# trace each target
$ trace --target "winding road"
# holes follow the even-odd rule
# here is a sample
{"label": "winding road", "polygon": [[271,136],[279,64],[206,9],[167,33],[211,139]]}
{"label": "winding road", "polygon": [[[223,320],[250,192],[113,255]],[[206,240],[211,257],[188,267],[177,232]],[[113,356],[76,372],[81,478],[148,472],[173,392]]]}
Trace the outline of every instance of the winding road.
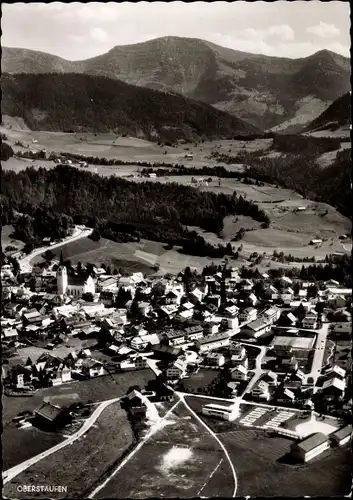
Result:
{"label": "winding road", "polygon": [[103,402],[98,406],[89,418],[85,421],[83,425],[76,433],[69,437],[64,441],[26,461],[9,469],[3,473],[2,477],[3,479],[3,485],[9,482],[21,473],[41,460],[67,446],[72,444],[86,433],[93,425],[105,409],[110,405],[120,400],[122,398],[115,398]]}

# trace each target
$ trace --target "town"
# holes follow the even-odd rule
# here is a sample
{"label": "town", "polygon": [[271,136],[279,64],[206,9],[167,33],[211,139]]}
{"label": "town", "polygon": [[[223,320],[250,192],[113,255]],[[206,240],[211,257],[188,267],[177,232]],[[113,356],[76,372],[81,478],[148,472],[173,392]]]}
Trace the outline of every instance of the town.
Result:
{"label": "town", "polygon": [[[173,401],[176,397],[190,395],[204,398],[198,414],[206,421],[211,418],[269,430],[294,438],[290,454],[304,463],[333,446],[347,444],[351,436],[352,372],[350,357],[350,335],[351,289],[342,287],[336,280],[308,281],[287,278],[284,273],[264,273],[255,279],[243,278],[239,269],[229,267],[226,259],[222,266],[209,265],[201,275],[188,267],[176,276],[145,276],[141,273],[122,273],[92,264],[71,266],[62,249],[59,260],[53,255],[42,264],[31,267],[29,255],[15,259],[13,251],[3,253],[2,278],[2,304],[3,384],[10,406],[12,399],[34,394],[43,388],[69,386],[74,383],[87,384],[88,380],[101,378],[108,381],[128,373],[138,375],[125,390],[131,403],[127,408],[143,420],[149,405],[156,401]],[[56,404],[44,400],[34,411],[23,411],[13,418],[20,432],[34,424],[53,431],[72,425],[72,407],[82,417],[91,413],[79,411],[84,405],[76,400],[74,405]],[[141,388],[138,374],[148,370],[154,379]]]}

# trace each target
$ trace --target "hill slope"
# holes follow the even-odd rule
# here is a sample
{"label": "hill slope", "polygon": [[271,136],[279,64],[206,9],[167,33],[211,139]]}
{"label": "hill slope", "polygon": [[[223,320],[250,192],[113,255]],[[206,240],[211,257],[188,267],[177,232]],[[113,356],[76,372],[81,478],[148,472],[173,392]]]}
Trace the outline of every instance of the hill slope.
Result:
{"label": "hill slope", "polygon": [[[288,121],[298,118],[302,125],[316,118],[327,106],[350,88],[350,60],[338,54],[324,50],[306,58],[299,59],[279,58],[247,53],[225,48],[204,40],[174,37],[164,37],[137,44],[115,47],[105,54],[84,61],[70,62],[68,67],[56,60],[44,64],[45,60],[43,53],[38,53],[38,66],[34,62],[36,58],[34,51],[28,56],[28,51],[23,55],[22,64],[18,49],[3,48],[3,71],[11,73],[24,72],[36,73],[58,71],[58,65],[62,72],[72,71],[107,76],[140,86],[161,90],[169,90],[207,103],[252,123],[261,129],[268,129],[285,122],[283,129],[288,125]],[[12,56],[12,50],[18,51]]]}
{"label": "hill slope", "polygon": [[22,117],[29,128],[36,130],[61,131],[67,130],[105,132],[113,131],[119,134],[127,134],[151,140],[173,140],[180,139],[193,140],[197,138],[232,138],[237,135],[246,135],[258,132],[255,127],[203,103],[180,96],[138,87],[104,77],[79,74],[39,74],[35,75],[25,74],[13,75],[3,74],[2,79],[2,114],[11,116]]}
{"label": "hill slope", "polygon": [[329,129],[331,130],[340,127],[349,125],[351,122],[351,97],[349,92],[348,92],[336,100],[318,117],[305,127],[305,131],[311,131],[325,130]]}

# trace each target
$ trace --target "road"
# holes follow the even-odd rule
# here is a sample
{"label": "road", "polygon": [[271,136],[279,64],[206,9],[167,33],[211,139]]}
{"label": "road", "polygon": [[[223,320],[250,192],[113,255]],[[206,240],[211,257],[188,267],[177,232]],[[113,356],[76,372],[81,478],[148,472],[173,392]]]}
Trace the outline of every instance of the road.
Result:
{"label": "road", "polygon": [[321,373],[326,343],[327,337],[329,330],[329,323],[323,323],[322,327],[318,330],[314,330],[317,334],[317,338],[315,343],[313,360],[310,373],[306,374],[305,382],[307,383],[308,378],[312,377],[316,386],[317,380]]}
{"label": "road", "polygon": [[236,495],[237,487],[237,478],[235,469],[232,461],[229,455],[227,450],[224,445],[218,437],[194,411],[188,404],[185,400],[185,396],[181,393],[177,393],[179,397],[182,401],[188,410],[194,417],[197,421],[203,425],[206,429],[218,443],[221,447],[229,463],[232,472],[234,483],[233,497],[237,496]]}
{"label": "road", "polygon": [[[31,272],[33,266],[29,263],[33,258],[44,253],[48,250],[52,250],[63,245],[80,239],[89,236],[93,230],[82,226],[75,226],[73,234],[68,237],[64,239],[59,243],[49,246],[37,248],[30,253],[19,260],[20,267],[22,273]],[[14,257],[18,257],[21,252],[17,252],[19,253],[14,254]]]}
{"label": "road", "polygon": [[161,422],[166,419],[168,415],[172,412],[181,401],[181,397],[178,400],[155,425],[152,426],[150,430],[146,435],[140,442],[133,450],[118,466],[109,476],[106,480],[94,489],[94,491],[88,495],[88,498],[94,498],[106,485],[126,464],[142,447],[153,434],[159,430]]}
{"label": "road", "polygon": [[254,372],[253,376],[240,397],[241,399],[245,396],[244,395],[251,391],[251,390],[264,373],[264,371],[261,367],[263,359],[266,353],[268,348],[265,346],[259,346],[252,344],[241,342],[241,344],[247,346],[245,345],[251,346],[251,347],[260,349],[260,352],[256,359],[256,365],[254,370],[250,370]]}
{"label": "road", "polygon": [[84,435],[93,425],[105,409],[110,405],[120,400],[122,398],[114,398],[101,403],[78,431],[64,441],[53,447],[24,462],[9,469],[3,473],[3,483],[4,485],[13,479],[18,475],[36,463],[52,454],[69,445],[71,445],[78,439]]}

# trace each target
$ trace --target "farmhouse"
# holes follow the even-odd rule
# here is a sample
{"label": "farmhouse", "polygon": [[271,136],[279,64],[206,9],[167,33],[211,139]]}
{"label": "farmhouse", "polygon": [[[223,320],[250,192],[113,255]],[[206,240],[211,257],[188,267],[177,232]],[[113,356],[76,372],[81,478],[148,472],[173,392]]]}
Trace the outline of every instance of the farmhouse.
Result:
{"label": "farmhouse", "polygon": [[52,429],[57,429],[69,423],[71,419],[70,414],[67,408],[61,408],[52,404],[48,402],[42,404],[38,409],[34,410],[34,414],[40,423]]}
{"label": "farmhouse", "polygon": [[342,446],[350,442],[352,435],[352,425],[346,425],[346,426],[336,431],[330,435],[333,444],[337,446]]}
{"label": "farmhouse", "polygon": [[205,405],[202,409],[202,414],[209,416],[214,416],[220,418],[224,420],[232,421],[236,419],[239,415],[239,403],[235,403],[230,406],[224,406],[216,404],[211,404]]}
{"label": "farmhouse", "polygon": [[242,365],[239,365],[232,369],[231,370],[231,376],[232,380],[239,381],[246,381],[248,377],[248,371],[246,367]]}
{"label": "farmhouse", "polygon": [[222,334],[214,335],[210,335],[202,339],[198,340],[196,344],[200,351],[200,352],[204,352],[208,351],[229,345],[229,335],[226,333],[220,333]]}
{"label": "farmhouse", "polygon": [[316,433],[305,439],[297,443],[292,444],[291,449],[291,454],[296,458],[303,462],[307,462],[324,452],[324,451],[330,447],[329,437],[321,433]]}
{"label": "farmhouse", "polygon": [[247,308],[239,313],[239,321],[242,323],[255,321],[257,317],[257,310],[254,308]]}
{"label": "farmhouse", "polygon": [[256,399],[258,399],[268,401],[270,397],[269,384],[262,380],[260,380],[251,390],[251,395]]}
{"label": "farmhouse", "polygon": [[316,329],[317,327],[317,314],[311,313],[306,315],[302,322],[303,328],[308,329]]}

